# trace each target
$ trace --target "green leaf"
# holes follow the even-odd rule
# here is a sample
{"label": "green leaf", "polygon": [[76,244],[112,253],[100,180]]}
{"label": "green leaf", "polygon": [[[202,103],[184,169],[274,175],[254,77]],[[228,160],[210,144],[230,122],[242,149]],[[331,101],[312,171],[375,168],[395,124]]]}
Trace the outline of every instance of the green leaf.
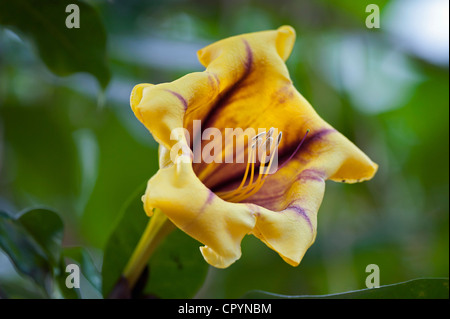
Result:
{"label": "green leaf", "polygon": [[39,245],[48,257],[52,265],[56,265],[58,262],[60,257],[64,225],[59,215],[51,211],[43,209],[35,209],[22,214],[16,221],[23,226]]}
{"label": "green leaf", "polygon": [[63,227],[63,223],[57,214],[49,210],[43,209],[35,209],[21,214],[18,218],[14,218],[3,212],[0,212],[0,247],[9,257],[19,272],[33,279],[39,286],[44,288],[48,292],[50,291],[49,280],[53,273],[53,268],[58,266]]}
{"label": "green leaf", "polygon": [[22,281],[18,282],[14,280],[13,281],[3,280],[0,283],[0,299],[44,299],[48,298],[48,295],[39,290],[33,285],[29,285],[27,282],[23,283]]}
{"label": "green leaf", "polygon": [[201,287],[205,279],[209,267],[201,255],[199,249],[200,243],[189,236],[177,228],[175,231],[171,233],[156,251],[150,260],[149,267],[149,279],[144,289],[144,293],[161,298],[178,298],[182,299],[187,298],[192,298]]}
{"label": "green leaf", "polygon": [[[91,6],[84,2],[69,0],[17,0],[0,2],[0,24],[10,27],[32,39],[42,60],[53,73],[62,76],[68,75],[78,72],[88,72],[96,77],[103,89],[106,87],[110,79],[110,72],[106,62],[106,33],[99,15]],[[66,7],[72,3],[78,5],[80,14],[80,28],[66,28],[66,19],[72,11],[66,13]]]}
{"label": "green leaf", "polygon": [[39,286],[44,287],[46,286],[46,279],[51,271],[51,266],[46,258],[45,254],[39,246],[21,225],[15,220],[5,213],[0,212],[0,248],[7,254],[18,271],[23,274],[33,279]]}
{"label": "green leaf", "polygon": [[380,286],[379,288],[365,289],[335,294],[311,296],[312,295],[296,296],[283,295],[262,291],[251,291],[244,295],[243,298],[248,299],[449,299],[449,282],[448,278],[421,278],[390,285]]}
{"label": "green leaf", "polygon": [[[181,231],[177,229],[164,239],[149,261],[149,278],[143,290],[144,295],[150,293],[153,297],[166,298],[192,298],[205,279],[208,268],[208,264],[203,259],[199,251],[199,243]],[[143,185],[129,200],[120,214],[120,218],[108,241],[105,249],[102,272],[103,278],[102,294],[107,297],[117,283],[148,222],[148,218],[144,212],[141,197],[145,190]]]}
{"label": "green leaf", "polygon": [[104,297],[108,296],[119,279],[124,268],[139,240],[140,236],[143,232],[148,221],[148,218],[143,210],[142,202],[138,198],[143,194],[145,187],[140,187],[138,191],[133,195],[129,199],[125,204],[119,215],[118,221],[107,242],[104,252],[104,258],[102,268],[102,292]]}

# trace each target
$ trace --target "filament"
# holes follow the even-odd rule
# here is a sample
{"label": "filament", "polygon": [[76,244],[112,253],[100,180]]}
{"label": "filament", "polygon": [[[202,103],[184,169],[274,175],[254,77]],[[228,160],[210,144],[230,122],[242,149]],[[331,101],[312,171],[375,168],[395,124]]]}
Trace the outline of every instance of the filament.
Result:
{"label": "filament", "polygon": [[[232,191],[219,192],[217,195],[225,200],[233,202],[239,202],[249,197],[261,189],[269,173],[278,147],[283,133],[280,132],[275,143],[274,143],[272,135],[274,131],[273,127],[265,134],[261,133],[254,137],[255,142],[251,147],[251,151],[249,154],[246,169],[242,180],[238,188]],[[255,182],[254,181],[256,153],[259,145],[264,145],[264,147],[260,162],[258,178]],[[267,148],[269,148],[270,159],[267,167],[265,166],[267,155]],[[249,171],[250,171],[250,179],[246,186],[244,186],[246,183]]]}

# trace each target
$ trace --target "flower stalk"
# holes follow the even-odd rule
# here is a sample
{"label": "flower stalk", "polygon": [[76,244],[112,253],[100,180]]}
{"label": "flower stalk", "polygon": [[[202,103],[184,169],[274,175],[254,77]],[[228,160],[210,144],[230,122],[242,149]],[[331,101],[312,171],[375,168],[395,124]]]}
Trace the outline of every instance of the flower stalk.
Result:
{"label": "flower stalk", "polygon": [[137,281],[148,262],[152,254],[161,242],[175,227],[172,223],[161,210],[155,208],[153,215],[150,219],[135,249],[124,270],[123,275],[127,280],[130,288],[134,287]]}

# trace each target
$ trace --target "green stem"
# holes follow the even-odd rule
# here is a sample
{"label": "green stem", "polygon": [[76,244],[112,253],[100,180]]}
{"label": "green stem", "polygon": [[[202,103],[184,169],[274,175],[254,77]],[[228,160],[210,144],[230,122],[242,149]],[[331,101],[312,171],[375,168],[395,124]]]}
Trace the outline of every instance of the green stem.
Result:
{"label": "green stem", "polygon": [[153,215],[150,219],[135,249],[124,270],[123,275],[128,281],[130,289],[134,286],[148,262],[153,252],[160,243],[175,227],[172,223],[161,210],[155,208]]}

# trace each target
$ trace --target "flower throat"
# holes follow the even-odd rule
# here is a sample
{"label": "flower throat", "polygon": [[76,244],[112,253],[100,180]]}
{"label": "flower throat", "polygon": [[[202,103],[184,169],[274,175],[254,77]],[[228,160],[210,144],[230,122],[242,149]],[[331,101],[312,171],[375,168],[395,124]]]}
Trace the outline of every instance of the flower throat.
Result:
{"label": "flower throat", "polygon": [[[282,138],[282,132],[279,133],[275,142],[272,136],[274,131],[273,127],[267,132],[262,132],[252,138],[251,148],[248,154],[248,159],[244,175],[240,184],[237,188],[233,190],[215,193],[224,200],[232,202],[240,202],[248,198],[258,192],[264,184],[272,167],[277,150]],[[278,167],[276,171],[280,170],[284,166],[293,158],[300,148],[310,130],[308,129],[299,144],[291,155],[282,165]],[[258,150],[260,150],[262,145],[263,149],[260,160],[259,173],[257,178],[255,181],[255,164]],[[267,158],[267,150],[268,148],[270,158],[267,166],[265,165]],[[246,183],[249,175],[250,175],[248,183]]]}

